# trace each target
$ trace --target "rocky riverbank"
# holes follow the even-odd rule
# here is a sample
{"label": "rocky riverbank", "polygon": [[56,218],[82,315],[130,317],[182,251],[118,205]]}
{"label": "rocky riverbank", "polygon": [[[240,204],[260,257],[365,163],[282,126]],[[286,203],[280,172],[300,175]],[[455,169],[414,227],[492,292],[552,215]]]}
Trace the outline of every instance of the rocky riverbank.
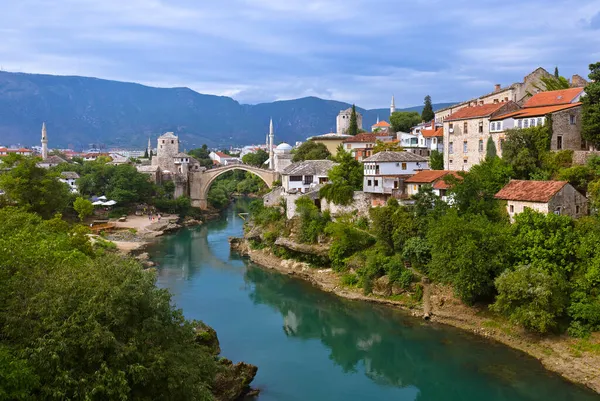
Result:
{"label": "rocky riverbank", "polygon": [[238,238],[230,238],[231,248],[243,255],[247,256],[258,265],[306,280],[322,290],[345,298],[383,304],[408,311],[414,316],[422,317],[426,316],[433,322],[450,325],[502,343],[513,348],[520,350],[539,360],[544,367],[559,374],[569,381],[584,385],[600,393],[600,353],[588,350],[582,341],[565,336],[547,336],[543,337],[530,334],[500,317],[488,311],[486,307],[469,307],[453,296],[452,290],[448,287],[436,284],[426,284],[422,303],[416,302],[409,297],[376,295],[364,295],[361,289],[342,285],[340,275],[330,269],[316,269],[303,262],[282,259],[276,256],[268,249],[251,249],[247,240]]}

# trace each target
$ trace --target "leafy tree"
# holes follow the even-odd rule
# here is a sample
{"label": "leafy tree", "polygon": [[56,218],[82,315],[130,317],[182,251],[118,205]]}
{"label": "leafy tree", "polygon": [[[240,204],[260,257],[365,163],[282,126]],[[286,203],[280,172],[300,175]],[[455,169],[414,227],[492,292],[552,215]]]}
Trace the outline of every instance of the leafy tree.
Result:
{"label": "leafy tree", "polygon": [[551,135],[547,126],[538,126],[524,129],[510,129],[506,131],[506,138],[503,149],[503,159],[512,166],[514,173],[514,178],[521,179],[528,179],[534,174],[538,173],[544,169],[544,159],[550,148]]}
{"label": "leafy tree", "polygon": [[505,269],[510,259],[511,244],[510,227],[508,223],[498,223],[490,222],[484,215],[470,215],[461,217],[455,210],[451,210],[431,227],[427,235],[428,242],[431,248],[431,261],[429,265],[429,273],[433,278],[452,285],[457,296],[469,304],[479,301],[491,299],[495,292],[494,283],[495,278]]}
{"label": "leafy tree", "polygon": [[486,145],[486,160],[493,159],[497,157],[497,152],[495,144],[491,136],[489,136]]}
{"label": "leafy tree", "polygon": [[329,214],[327,213],[321,214],[317,207],[310,198],[303,196],[296,200],[296,210],[300,220],[300,225],[299,238],[301,242],[311,244],[317,242],[319,235],[323,234],[328,221],[330,221]]}
{"label": "leafy tree", "polygon": [[363,165],[359,162],[348,152],[340,145],[335,160],[338,164],[331,169],[328,176],[330,182],[320,189],[320,196],[336,204],[343,205],[350,204],[353,198],[354,191],[361,190],[363,185]]}
{"label": "leafy tree", "polygon": [[18,155],[9,155],[0,162],[0,168],[10,168],[7,172],[0,174],[0,186],[6,194],[0,198],[0,204],[16,205],[29,211],[37,213],[43,217],[48,218],[63,211],[70,202],[70,193],[67,184],[59,181],[59,174],[37,166],[39,159],[32,157],[25,157]]}
{"label": "leafy tree", "polygon": [[77,197],[73,204],[74,209],[78,214],[80,221],[82,221],[88,216],[93,215],[94,207],[91,201],[81,197]]}
{"label": "leafy tree", "polygon": [[600,146],[600,62],[589,65],[590,71],[589,77],[591,81],[585,88],[586,95],[582,99],[582,137],[597,146]]}
{"label": "leafy tree", "polygon": [[443,152],[438,151],[436,150],[432,150],[430,156],[430,168],[433,170],[442,170],[444,169],[444,165]]}
{"label": "leafy tree", "polygon": [[570,84],[568,80],[564,77],[560,76],[556,77],[557,76],[547,76],[545,77],[541,77],[540,80],[542,85],[534,85],[534,87],[540,91],[552,91],[557,90],[566,89],[570,88]]}
{"label": "leafy tree", "polygon": [[192,149],[187,153],[198,161],[200,165],[204,167],[209,168],[213,166],[213,162],[210,158],[210,152],[206,144],[203,144],[201,148]]}
{"label": "leafy tree", "polygon": [[323,160],[328,158],[332,155],[327,148],[323,143],[318,143],[310,140],[301,144],[298,148],[293,151],[293,155],[292,162],[298,162],[308,160]]}
{"label": "leafy tree", "polygon": [[398,111],[393,113],[390,117],[390,123],[394,132],[409,132],[412,127],[418,124],[422,121],[420,116],[418,112],[404,112]]}
{"label": "leafy tree", "polygon": [[536,332],[544,333],[556,327],[558,318],[564,313],[568,305],[567,284],[564,278],[559,274],[549,272],[542,268],[529,265],[518,266],[515,270],[507,270],[498,277],[495,282],[498,292],[495,303],[490,308],[508,316],[510,320]]}
{"label": "leafy tree", "polygon": [[342,271],[347,269],[347,259],[356,253],[372,246],[375,241],[373,237],[345,222],[332,222],[326,226],[325,231],[332,239],[332,243],[329,249],[329,257],[331,261],[332,268],[337,271]]}
{"label": "leafy tree", "polygon": [[352,135],[354,135],[353,136],[358,134],[358,127],[356,111],[355,105],[353,103],[350,119],[349,126],[347,134]]}
{"label": "leafy tree", "polygon": [[435,117],[434,111],[433,111],[431,98],[428,94],[424,99],[424,107],[421,116],[422,121],[428,122],[434,119]]}
{"label": "leafy tree", "polygon": [[559,171],[557,179],[567,181],[576,188],[576,189],[585,194],[587,192],[588,186],[591,182],[595,180],[597,176],[595,172],[587,165],[579,165],[567,168],[566,168]]}
{"label": "leafy tree", "polygon": [[375,145],[372,150],[372,154],[375,154],[384,151],[390,151],[399,152],[404,150],[398,142],[385,142],[377,140]]}
{"label": "leafy tree", "polygon": [[25,359],[20,359],[14,355],[8,347],[0,345],[0,400],[31,400],[35,399],[32,395],[39,386],[39,379]]}
{"label": "leafy tree", "polygon": [[259,149],[255,152],[247,154],[242,157],[242,163],[258,167],[263,167],[264,163],[269,159],[269,155],[265,150]]}

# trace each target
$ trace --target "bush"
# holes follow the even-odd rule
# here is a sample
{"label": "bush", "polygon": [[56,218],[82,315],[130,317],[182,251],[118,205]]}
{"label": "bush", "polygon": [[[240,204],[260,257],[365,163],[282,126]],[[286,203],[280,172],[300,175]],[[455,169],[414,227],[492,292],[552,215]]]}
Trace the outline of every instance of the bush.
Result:
{"label": "bush", "polygon": [[326,226],[330,219],[329,213],[327,212],[321,214],[319,210],[312,200],[304,196],[296,200],[296,210],[300,220],[300,225],[299,240],[304,243],[316,243],[319,235],[323,234]]}
{"label": "bush", "polygon": [[404,269],[400,275],[400,276],[396,282],[401,288],[405,289],[409,289],[411,284],[412,284],[414,277],[413,273],[410,270]]}
{"label": "bush", "polygon": [[346,267],[346,259],[356,253],[369,247],[375,243],[375,239],[364,232],[356,229],[349,224],[337,222],[328,224],[325,231],[333,240],[329,250],[329,257],[331,261],[332,268],[337,271],[343,271]]}
{"label": "bush", "polygon": [[350,273],[346,273],[342,275],[341,280],[340,280],[342,285],[351,286],[355,286],[359,283],[359,279],[356,274]]}

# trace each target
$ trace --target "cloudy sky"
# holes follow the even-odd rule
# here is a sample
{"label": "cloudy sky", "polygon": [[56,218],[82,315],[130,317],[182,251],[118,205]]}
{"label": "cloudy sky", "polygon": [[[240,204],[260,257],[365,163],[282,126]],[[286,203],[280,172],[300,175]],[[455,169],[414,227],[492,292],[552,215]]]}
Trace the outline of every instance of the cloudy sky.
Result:
{"label": "cloudy sky", "polygon": [[503,0],[219,0],[0,0],[0,68],[9,71],[89,76],[142,83],[155,86],[187,86],[199,92],[230,96],[243,103],[257,103],[312,95],[354,103],[367,108],[388,107],[391,95],[395,94],[398,107],[418,105],[427,93],[437,102],[455,101],[491,91],[495,83],[511,84],[541,65],[551,71],[557,64],[562,75],[569,77],[576,72],[587,77],[587,65],[600,60],[600,0]]}

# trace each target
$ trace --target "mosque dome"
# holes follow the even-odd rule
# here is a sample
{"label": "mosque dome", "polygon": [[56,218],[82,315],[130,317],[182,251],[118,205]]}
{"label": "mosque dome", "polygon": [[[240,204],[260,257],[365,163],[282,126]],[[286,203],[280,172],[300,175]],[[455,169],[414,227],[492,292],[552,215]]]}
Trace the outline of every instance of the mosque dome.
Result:
{"label": "mosque dome", "polygon": [[283,151],[290,151],[292,150],[292,146],[284,142],[284,143],[279,144],[276,148],[276,150]]}

